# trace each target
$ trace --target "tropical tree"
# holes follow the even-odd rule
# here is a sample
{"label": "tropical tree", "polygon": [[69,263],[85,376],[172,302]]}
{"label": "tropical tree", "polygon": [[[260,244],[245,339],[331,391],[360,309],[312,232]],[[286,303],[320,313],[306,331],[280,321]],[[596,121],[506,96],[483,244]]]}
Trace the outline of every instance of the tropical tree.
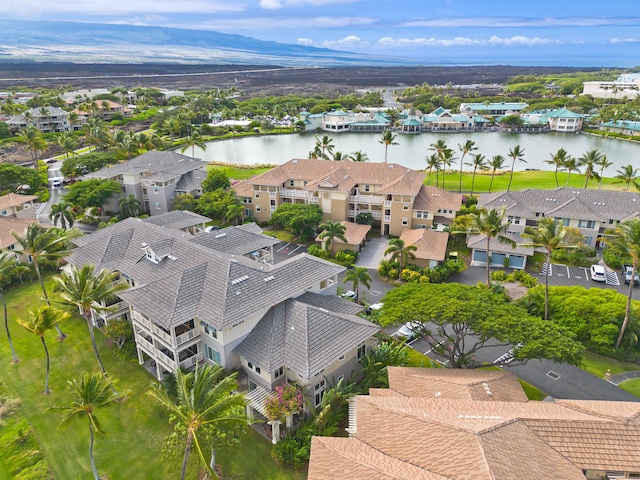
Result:
{"label": "tropical tree", "polygon": [[352,161],[357,162],[365,162],[369,160],[368,155],[364,152],[361,150],[354,152],[349,155]]}
{"label": "tropical tree", "polygon": [[183,123],[178,116],[172,116],[165,119],[162,125],[169,132],[171,145],[172,143],[173,145],[175,133],[180,134],[182,127]]}
{"label": "tropical tree", "polygon": [[128,196],[120,198],[119,200],[120,216],[123,218],[135,217],[139,214],[141,202],[134,194],[129,194]]}
{"label": "tropical tree", "polygon": [[443,139],[439,139],[434,143],[430,144],[429,149],[435,152],[440,164],[442,165],[441,169],[443,170],[443,189],[444,187],[444,180],[446,168],[447,166],[451,165],[453,158],[453,151],[446,143]]}
{"label": "tropical tree", "polygon": [[363,267],[358,267],[356,266],[352,269],[348,269],[343,280],[343,283],[351,282],[354,290],[356,294],[356,303],[359,303],[360,299],[359,292],[360,294],[360,285],[364,285],[368,290],[370,287],[370,283],[372,279],[367,268]]}
{"label": "tropical tree", "polygon": [[430,185],[430,177],[432,172],[435,168],[436,174],[436,187],[438,184],[438,176],[440,168],[440,160],[435,152],[434,154],[426,157],[427,166],[428,174],[427,184]]}
{"label": "tropical tree", "polygon": [[489,163],[489,167],[491,168],[492,172],[489,188],[489,193],[491,193],[492,186],[497,169],[502,169],[506,160],[502,155],[494,155]]}
{"label": "tropical tree", "polygon": [[368,392],[370,388],[389,388],[388,373],[388,366],[408,366],[410,362],[408,351],[409,347],[402,343],[383,341],[374,347],[371,352],[363,357],[359,362],[362,366],[362,372],[363,378],[360,383],[360,387],[364,392]]}
{"label": "tropical tree", "polygon": [[238,224],[238,220],[242,219],[244,213],[244,209],[241,203],[230,203],[227,207],[225,217],[228,222],[233,222],[234,226]]}
{"label": "tropical tree", "polygon": [[43,138],[41,133],[35,125],[27,125],[27,127],[17,134],[19,141],[26,144],[29,150],[34,169],[38,169],[37,151],[46,150],[48,145],[45,139]]}
{"label": "tropical tree", "polygon": [[480,153],[472,155],[473,160],[471,163],[467,163],[467,165],[473,166],[472,182],[471,191],[470,195],[473,196],[474,191],[475,177],[478,169],[483,170],[487,169],[486,157]]}
{"label": "tropical tree", "polygon": [[494,208],[488,210],[484,207],[479,209],[474,213],[470,214],[470,233],[475,233],[485,235],[486,239],[486,265],[487,287],[490,287],[491,242],[492,239],[498,239],[499,242],[513,246],[515,246],[515,242],[505,235],[511,222],[504,222],[505,212],[505,208],[499,210]]}
{"label": "tropical tree", "polygon": [[397,238],[392,238],[389,242],[389,247],[384,251],[385,256],[390,255],[391,261],[397,261],[399,264],[399,272],[401,272],[410,259],[415,259],[415,251],[417,250],[417,246],[412,244],[410,245],[406,245],[404,240]]}
{"label": "tropical tree", "polygon": [[609,161],[606,155],[603,154],[599,162],[598,163],[599,168],[600,166],[599,177],[599,183],[598,190],[601,190],[603,177],[603,173],[605,169],[612,166],[613,162]]}
{"label": "tropical tree", "polygon": [[186,434],[183,460],[180,479],[185,480],[187,464],[191,451],[195,447],[203,467],[211,477],[216,478],[209,461],[205,457],[204,449],[220,443],[221,434],[233,431],[234,427],[241,428],[246,427],[245,396],[237,391],[238,387],[235,373],[225,376],[222,367],[206,365],[197,366],[194,372],[185,373],[179,370],[175,373],[177,393],[176,401],[159,385],[154,385],[148,394],[169,411],[171,421],[175,423],[175,431],[180,435]]}
{"label": "tropical tree", "polygon": [[85,264],[79,269],[73,264],[69,272],[62,272],[59,276],[55,276],[54,280],[60,292],[60,296],[64,304],[78,307],[80,312],[86,320],[94,353],[101,371],[106,376],[106,372],[99,353],[95,337],[92,311],[110,311],[109,307],[102,306],[102,302],[112,298],[129,287],[125,282],[116,282],[119,274],[105,270],[96,273],[93,264]]}
{"label": "tropical tree", "polygon": [[586,189],[588,187],[588,183],[591,178],[597,179],[598,181],[600,177],[596,171],[596,167],[602,159],[603,155],[598,149],[592,148],[583,154],[578,160],[580,166],[584,167],[585,183],[584,188]]}
{"label": "tropical tree", "polygon": [[320,158],[325,159],[329,159],[328,155],[331,154],[334,148],[333,139],[327,135],[325,135],[321,138],[316,137],[316,143],[315,145],[316,149],[320,151]]}
{"label": "tropical tree", "polygon": [[65,152],[66,158],[68,158],[70,154],[75,154],[75,151],[78,147],[78,142],[76,138],[68,132],[63,132],[56,135],[55,137],[57,145]]}
{"label": "tropical tree", "polygon": [[[524,238],[530,241],[522,245],[537,248],[544,248],[546,252],[546,262],[548,270],[551,263],[551,259],[554,251],[565,248],[576,248],[578,246],[564,243],[566,231],[561,221],[550,217],[545,217],[539,220],[537,227],[525,227],[525,231],[520,235]],[[545,275],[545,295],[544,318],[547,321],[549,317],[549,287],[548,283],[549,275]]]}
{"label": "tropical tree", "polygon": [[619,180],[613,182],[614,184],[621,183],[625,183],[626,187],[625,192],[628,192],[631,183],[634,182],[638,175],[639,169],[636,168],[631,164],[624,166],[617,170],[617,174],[615,178]]}
{"label": "tropical tree", "polygon": [[[613,229],[607,231],[608,236],[606,241],[609,248],[621,257],[627,257],[631,259],[632,269],[632,279],[636,276],[640,263],[640,218],[636,217],[625,221],[620,224]],[[623,338],[629,322],[631,314],[631,304],[634,282],[631,280],[629,284],[625,314],[618,336],[615,343],[615,348],[619,347]]]}
{"label": "tropical tree", "polygon": [[49,306],[40,306],[29,311],[29,318],[25,320],[18,318],[17,322],[28,331],[35,334],[40,338],[46,357],[45,394],[49,395],[49,384],[50,358],[44,335],[49,330],[55,326],[60,322],[70,317],[69,313],[60,311]]}
{"label": "tropical tree", "polygon": [[318,237],[322,240],[325,240],[325,244],[327,251],[331,246],[331,251],[332,257],[335,257],[335,238],[339,239],[346,243],[347,243],[347,239],[345,235],[346,231],[346,227],[339,222],[334,222],[330,220],[326,221],[318,226],[323,230]]}
{"label": "tropical tree", "polygon": [[545,163],[549,164],[554,165],[555,169],[554,174],[555,176],[556,186],[559,187],[558,175],[558,171],[564,169],[567,161],[571,157],[568,153],[564,148],[560,148],[555,154],[550,154],[551,156],[550,160],[545,160]]}
{"label": "tropical tree", "polygon": [[515,165],[516,159],[524,163],[528,163],[524,159],[524,149],[521,148],[519,144],[509,150],[508,156],[512,158],[512,163],[509,181],[507,191],[510,191]]}
{"label": "tropical tree", "polygon": [[2,291],[4,286],[9,283],[18,264],[16,258],[11,254],[0,252],[0,301],[2,302],[4,311],[4,321],[5,329],[13,360],[13,364],[19,362],[13,343],[8,322],[8,311],[7,304]]}
{"label": "tropical tree", "polygon": [[184,143],[181,152],[184,153],[190,146],[192,150],[192,158],[195,158],[195,147],[199,147],[202,150],[206,152],[207,146],[198,130],[194,130],[191,134],[184,139]]}
{"label": "tropical tree", "polygon": [[395,141],[397,136],[390,130],[385,130],[381,135],[378,142],[385,145],[385,163],[387,163],[388,147],[391,145],[398,145],[399,143]]}
{"label": "tropical tree", "polygon": [[103,436],[105,433],[95,412],[110,406],[129,394],[125,391],[116,392],[111,381],[98,373],[86,373],[79,380],[75,378],[68,382],[74,398],[68,405],[52,407],[47,411],[59,411],[63,417],[59,427],[63,429],[68,427],[73,420],[79,420],[86,418],[88,422],[90,438],[89,451],[89,456],[94,480],[100,480],[93,453],[94,441],[94,436]]}
{"label": "tropical tree", "polygon": [[458,148],[462,155],[460,161],[459,187],[459,193],[461,193],[462,182],[463,164],[464,159],[465,155],[473,152],[479,150],[474,141],[470,140],[466,140],[463,144],[458,144]]}
{"label": "tropical tree", "polygon": [[75,220],[75,214],[71,208],[71,204],[65,201],[61,201],[61,202],[51,205],[49,217],[53,224],[65,230],[73,227]]}
{"label": "tropical tree", "polygon": [[[73,237],[63,230],[54,227],[48,228],[38,223],[31,223],[26,230],[24,236],[19,235],[17,232],[13,231],[11,233],[19,244],[23,253],[30,256],[40,284],[45,300],[50,307],[51,303],[46,290],[40,268],[40,259],[57,259],[67,255],[68,240]],[[61,340],[67,337],[56,323],[56,328]]]}
{"label": "tropical tree", "polygon": [[568,173],[568,174],[565,186],[569,186],[570,176],[572,172],[580,173],[579,164],[579,160],[571,156],[570,155],[564,163],[563,167]]}

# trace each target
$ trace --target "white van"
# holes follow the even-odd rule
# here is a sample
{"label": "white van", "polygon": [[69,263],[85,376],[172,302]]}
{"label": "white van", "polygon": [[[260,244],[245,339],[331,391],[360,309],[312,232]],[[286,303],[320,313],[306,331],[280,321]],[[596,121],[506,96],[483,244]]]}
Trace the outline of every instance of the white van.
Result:
{"label": "white van", "polygon": [[59,177],[53,177],[49,179],[52,187],[55,188],[61,187],[62,183],[62,179]]}

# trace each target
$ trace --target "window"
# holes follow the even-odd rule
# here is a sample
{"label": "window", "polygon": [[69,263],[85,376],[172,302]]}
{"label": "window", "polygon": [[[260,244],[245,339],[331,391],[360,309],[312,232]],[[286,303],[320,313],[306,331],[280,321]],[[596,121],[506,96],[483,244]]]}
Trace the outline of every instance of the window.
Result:
{"label": "window", "polygon": [[260,367],[257,367],[256,365],[255,370],[258,375],[259,373],[260,375],[261,371]]}
{"label": "window", "polygon": [[562,225],[566,227],[567,225],[568,227],[570,223],[570,219],[569,218],[565,218],[563,219],[562,220]]}
{"label": "window", "polygon": [[251,391],[255,390],[257,388],[257,384],[253,381],[250,379],[248,379],[248,390]]}
{"label": "window", "polygon": [[157,186],[153,186],[152,189],[154,194],[158,194],[158,188]]}
{"label": "window", "polygon": [[245,209],[244,212],[244,216],[247,217],[251,217],[252,215],[252,210],[250,209]]}
{"label": "window", "polygon": [[283,375],[283,367],[279,367],[274,373],[274,378],[276,379]]}
{"label": "window", "polygon": [[408,211],[409,209],[409,203],[404,203],[403,205],[403,209],[404,211]]}
{"label": "window", "polygon": [[294,185],[294,180],[290,180],[289,183],[289,184],[292,188]]}
{"label": "window", "polygon": [[365,192],[370,192],[370,185],[365,185],[364,188]]}
{"label": "window", "polygon": [[426,225],[424,224],[417,224],[416,227],[418,229],[426,229]]}
{"label": "window", "polygon": [[205,350],[206,358],[219,365],[221,364],[220,356],[219,352],[214,349],[210,346],[209,345],[205,345]]}
{"label": "window", "polygon": [[323,380],[314,386],[314,407],[317,408],[320,406],[324,393],[325,381]]}
{"label": "window", "polygon": [[585,220],[579,220],[578,228],[584,228],[591,229],[595,228],[595,221]]}
{"label": "window", "polygon": [[259,193],[255,193],[255,198],[258,199],[260,198],[260,193],[258,192]]}
{"label": "window", "polygon": [[157,209],[161,209],[161,203],[159,202],[155,202],[155,208]]}
{"label": "window", "polygon": [[590,246],[592,243],[592,237],[590,236],[585,236],[585,244]]}
{"label": "window", "polygon": [[270,204],[271,206],[275,206],[276,204],[276,200],[270,200]]}
{"label": "window", "polygon": [[358,361],[362,359],[366,354],[366,345],[364,341],[363,343],[358,346],[357,355],[357,359]]}
{"label": "window", "polygon": [[217,329],[202,321],[200,323],[203,328],[205,333],[210,336],[217,339]]}
{"label": "window", "polygon": [[256,213],[257,212],[261,212],[261,206],[257,205],[255,208]]}
{"label": "window", "polygon": [[340,361],[344,360],[345,356],[343,355],[341,355],[338,360]]}
{"label": "window", "polygon": [[303,186],[306,186],[308,182],[306,180],[304,181],[303,182]]}
{"label": "window", "polygon": [[408,218],[404,217],[402,219],[402,225],[404,226],[408,225]]}

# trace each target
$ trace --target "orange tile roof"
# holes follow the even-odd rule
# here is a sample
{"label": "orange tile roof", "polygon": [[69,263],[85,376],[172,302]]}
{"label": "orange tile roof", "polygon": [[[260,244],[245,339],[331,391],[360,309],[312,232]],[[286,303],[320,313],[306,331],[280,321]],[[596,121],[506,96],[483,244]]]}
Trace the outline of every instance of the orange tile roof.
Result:
{"label": "orange tile roof", "polygon": [[404,241],[406,245],[414,245],[418,248],[414,253],[416,258],[421,259],[441,261],[445,260],[447,244],[449,236],[449,232],[443,232],[424,228],[426,229],[407,229],[402,232],[400,238]]}
{"label": "orange tile roof", "polygon": [[432,211],[445,210],[452,210],[455,212],[461,209],[463,195],[461,194],[450,192],[433,186],[423,185],[422,186],[414,202],[413,209],[416,210]]}
{"label": "orange tile roof", "polygon": [[8,208],[13,207],[19,206],[32,201],[38,198],[37,196],[29,195],[23,195],[14,193],[10,193],[0,197],[0,211]]}
{"label": "orange tile roof", "polygon": [[[365,239],[367,234],[371,229],[371,225],[362,225],[347,221],[343,221],[339,223],[346,227],[345,236],[347,240],[346,244],[352,245],[358,245],[362,243]],[[334,238],[334,242],[337,244],[345,244],[342,240],[338,238]],[[315,240],[318,241],[322,241],[319,234]]]}
{"label": "orange tile roof", "polygon": [[37,223],[37,219],[20,219],[13,216],[0,216],[0,248],[5,249],[18,242],[10,232],[14,231],[20,235],[23,235],[27,228],[32,223]]}

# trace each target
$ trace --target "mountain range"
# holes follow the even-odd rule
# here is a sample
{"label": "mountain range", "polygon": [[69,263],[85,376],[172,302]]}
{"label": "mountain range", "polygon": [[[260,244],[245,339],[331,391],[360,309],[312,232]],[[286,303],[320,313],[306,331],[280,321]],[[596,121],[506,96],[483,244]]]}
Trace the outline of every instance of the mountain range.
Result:
{"label": "mountain range", "polygon": [[315,47],[258,40],[250,37],[211,31],[115,24],[38,21],[16,21],[0,20],[0,62],[15,61],[37,61],[109,63],[140,63],[235,64],[298,66],[349,66],[364,65],[377,66],[412,65],[408,59],[385,58]]}

